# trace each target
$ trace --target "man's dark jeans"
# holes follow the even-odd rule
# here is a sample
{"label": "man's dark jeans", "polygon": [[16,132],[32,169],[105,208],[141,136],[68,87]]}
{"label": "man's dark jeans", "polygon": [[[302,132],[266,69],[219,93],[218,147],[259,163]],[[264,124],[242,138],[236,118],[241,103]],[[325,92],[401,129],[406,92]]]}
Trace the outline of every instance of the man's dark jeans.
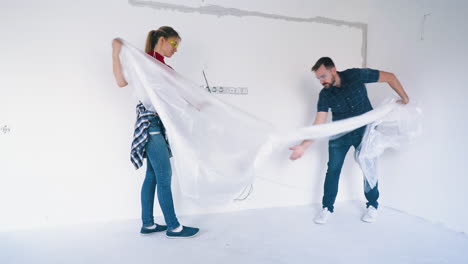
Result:
{"label": "man's dark jeans", "polygon": [[[337,195],[340,175],[343,164],[347,153],[352,145],[356,150],[360,144],[365,131],[365,127],[361,127],[346,134],[338,138],[329,141],[329,157],[328,166],[324,186],[324,195],[322,201],[323,208],[327,207],[330,212],[333,212],[335,200]],[[378,204],[377,200],[379,196],[378,183],[373,189],[369,189],[369,185],[365,179],[364,180],[365,197],[368,200],[367,207],[372,206],[378,209]]]}

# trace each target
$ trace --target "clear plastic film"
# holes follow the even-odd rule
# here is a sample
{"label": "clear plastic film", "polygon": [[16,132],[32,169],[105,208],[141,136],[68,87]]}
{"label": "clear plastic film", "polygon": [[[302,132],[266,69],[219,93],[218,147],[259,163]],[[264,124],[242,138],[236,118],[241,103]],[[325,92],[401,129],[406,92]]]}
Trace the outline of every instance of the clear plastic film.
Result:
{"label": "clear plastic film", "polygon": [[248,114],[237,108],[221,101],[185,78],[175,71],[124,41],[124,45],[120,54],[126,80],[133,88],[139,100],[143,102],[150,102],[158,113],[166,129],[169,142],[173,156],[173,170],[177,175],[181,192],[186,196],[199,200],[205,204],[210,203],[215,204],[233,200],[244,189],[252,183],[254,178],[253,163],[258,151],[269,134],[273,133],[273,126]]}
{"label": "clear plastic film", "polygon": [[[262,168],[281,159],[279,164],[288,162],[290,152],[287,148],[301,140],[331,137],[368,124],[373,124],[382,120],[402,120],[403,112],[384,119],[400,106],[393,102],[385,104],[361,116],[327,124],[305,127],[296,131],[280,131],[270,124],[218,99],[165,65],[123,40],[123,45],[120,55],[126,80],[133,88],[139,100],[147,106],[151,104],[158,113],[167,130],[167,134],[173,157],[173,170],[177,175],[182,194],[205,203],[218,204],[233,200],[246,188],[253,183],[255,176],[262,174]],[[373,143],[360,149],[358,160],[368,161],[375,153]],[[382,139],[378,144],[387,145],[387,140],[398,141],[402,137]],[[406,123],[407,135],[411,134],[413,128]],[[372,142],[378,142],[382,136],[378,133]],[[360,162],[364,172],[367,165]],[[384,137],[390,136],[391,132]]]}
{"label": "clear plastic film", "polygon": [[[271,174],[276,173],[283,175],[287,175],[291,168],[291,163],[288,159],[291,153],[290,147],[299,144],[305,139],[310,139],[314,140],[319,139],[337,138],[344,135],[348,132],[384,118],[400,106],[394,100],[389,100],[373,110],[359,116],[328,123],[300,128],[295,131],[283,131],[272,134],[263,145],[255,161],[256,175],[265,178],[265,177],[274,178]],[[294,184],[287,183],[293,188]],[[282,180],[280,184],[286,185]],[[366,168],[365,163],[362,167]]]}
{"label": "clear plastic film", "polygon": [[[378,182],[377,163],[378,158],[385,150],[390,148],[397,149],[403,145],[408,143],[422,132],[422,111],[416,102],[411,102],[405,105],[396,104],[393,110],[386,115],[367,125],[365,133],[360,146],[356,151],[354,156],[362,170],[365,178],[367,181],[366,190],[374,188]],[[394,104],[394,100],[386,100],[382,105]]]}

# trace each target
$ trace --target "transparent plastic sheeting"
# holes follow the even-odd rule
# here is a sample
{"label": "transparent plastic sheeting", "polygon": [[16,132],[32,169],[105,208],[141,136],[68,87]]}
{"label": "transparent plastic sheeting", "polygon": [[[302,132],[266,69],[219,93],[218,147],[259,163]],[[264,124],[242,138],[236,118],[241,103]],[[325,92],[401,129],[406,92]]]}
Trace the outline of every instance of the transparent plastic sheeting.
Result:
{"label": "transparent plastic sheeting", "polygon": [[[398,105],[390,112],[382,118],[377,119],[366,127],[366,131],[360,146],[355,153],[354,157],[360,166],[369,185],[366,185],[366,191],[375,187],[377,180],[377,158],[383,153],[385,149],[390,148],[398,149],[403,145],[409,143],[409,141],[420,135],[422,131],[422,126],[421,124],[422,114],[421,110],[413,101],[406,106]],[[387,100],[387,104],[394,103]]]}
{"label": "transparent plastic sheeting", "polygon": [[[362,169],[363,173],[367,180],[366,190],[369,190],[375,186],[378,180],[377,167],[377,158],[388,148],[393,148],[397,149],[404,144],[410,141],[421,133],[421,125],[422,113],[419,106],[414,102],[404,105],[396,103],[396,99],[386,99],[377,107],[373,110],[359,116],[329,123],[306,127],[297,130],[292,132],[285,131],[272,134],[267,141],[263,145],[255,162],[256,175],[273,179],[279,183],[292,187],[298,187],[290,182],[292,178],[287,174],[291,167],[291,163],[287,159],[291,153],[290,147],[299,143],[305,139],[311,139],[330,138],[335,139],[354,129],[367,125],[361,144],[355,152],[354,158]],[[323,164],[326,164],[328,156],[326,152],[321,157]],[[281,174],[274,179],[274,173]],[[320,164],[316,160],[314,164]]]}
{"label": "transparent plastic sheeting", "polygon": [[[412,106],[401,106],[395,103],[389,103],[358,117],[332,123],[307,127],[293,131],[280,131],[268,122],[259,119],[225,102],[221,101],[175,71],[123,40],[124,44],[120,54],[125,77],[128,82],[133,88],[136,95],[146,106],[151,105],[156,109],[167,130],[168,137],[173,156],[173,170],[177,175],[182,194],[200,201],[216,204],[233,200],[248,186],[253,183],[255,177],[261,175],[264,167],[275,161],[275,149],[283,145],[287,148],[305,139],[322,138],[340,134],[371,123],[376,125],[368,134],[366,147],[362,148],[358,155],[363,170],[372,172],[375,168],[374,159],[388,146],[395,147],[404,135],[399,132],[412,133],[412,131],[402,131],[401,120],[406,120],[406,112],[415,110]],[[379,124],[390,124],[383,137],[379,131]],[[290,151],[283,158],[283,163],[288,161]],[[398,115],[390,115],[398,108]],[[373,173],[365,173],[366,177]],[[387,116],[391,116],[387,123]]]}

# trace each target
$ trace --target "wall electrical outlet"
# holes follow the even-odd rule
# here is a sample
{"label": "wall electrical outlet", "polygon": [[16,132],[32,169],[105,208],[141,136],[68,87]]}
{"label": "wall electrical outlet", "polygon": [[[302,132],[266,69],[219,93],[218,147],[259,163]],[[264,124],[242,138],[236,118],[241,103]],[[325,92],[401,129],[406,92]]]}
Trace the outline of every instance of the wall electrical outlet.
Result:
{"label": "wall electrical outlet", "polygon": [[200,86],[206,89],[210,92],[212,93],[223,94],[244,95],[247,95],[248,93],[248,88],[244,87],[236,87],[216,86],[208,87],[206,86]]}
{"label": "wall electrical outlet", "polygon": [[[248,94],[248,88],[244,87],[232,87],[218,86],[214,86],[210,87],[209,83],[204,70],[202,70],[203,76],[205,80],[206,86],[200,86],[206,89],[211,93],[227,94],[244,95]],[[206,66],[203,67],[206,68]]]}

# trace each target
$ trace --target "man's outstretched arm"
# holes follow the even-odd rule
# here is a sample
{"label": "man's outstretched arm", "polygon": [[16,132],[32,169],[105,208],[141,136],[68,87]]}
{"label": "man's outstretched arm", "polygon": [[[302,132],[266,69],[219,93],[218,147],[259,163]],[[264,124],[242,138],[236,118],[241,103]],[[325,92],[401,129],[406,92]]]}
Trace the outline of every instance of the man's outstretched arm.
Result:
{"label": "man's outstretched arm", "polygon": [[[301,144],[288,148],[293,151],[290,157],[291,160],[296,160],[300,158],[301,158],[305,151],[314,141],[315,140],[304,140]],[[322,124],[326,122],[327,118],[328,112],[317,112],[313,125]]]}
{"label": "man's outstretched arm", "polygon": [[401,100],[398,100],[399,103],[406,104],[409,102],[409,98],[401,84],[395,75],[392,73],[381,71],[380,72],[378,82],[384,82],[388,83],[391,88],[401,97]]}

